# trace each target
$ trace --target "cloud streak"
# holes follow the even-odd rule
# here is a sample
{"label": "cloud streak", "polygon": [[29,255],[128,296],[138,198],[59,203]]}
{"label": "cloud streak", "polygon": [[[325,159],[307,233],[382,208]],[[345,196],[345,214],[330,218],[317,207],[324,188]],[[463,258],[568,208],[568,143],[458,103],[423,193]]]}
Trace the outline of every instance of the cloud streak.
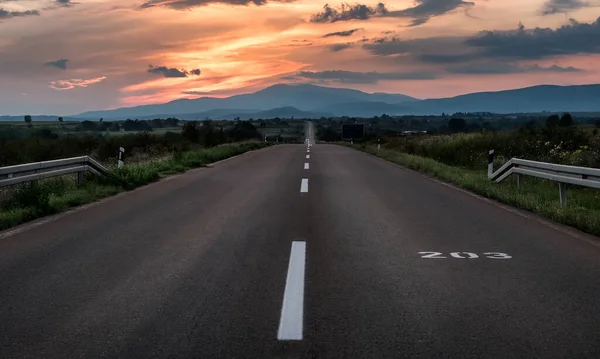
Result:
{"label": "cloud streak", "polygon": [[549,0],[544,3],[541,11],[542,15],[549,15],[559,13],[566,13],[569,11],[575,10],[586,7],[590,6],[590,3],[580,0]]}
{"label": "cloud streak", "polygon": [[341,21],[358,20],[366,20],[374,16],[383,16],[389,12],[383,3],[379,3],[373,7],[362,4],[358,4],[350,5],[346,3],[342,3],[339,9],[334,8],[327,4],[323,7],[322,11],[312,16],[310,21],[314,23],[332,23]]}
{"label": "cloud streak", "polygon": [[330,33],[323,35],[323,38],[338,36],[339,37],[346,37],[350,36],[356,32],[362,30],[361,28],[358,28],[354,29],[343,31],[336,32]]}
{"label": "cloud streak", "polygon": [[55,3],[60,7],[70,7],[70,6],[79,4],[80,3],[75,3],[70,0],[56,0]]}
{"label": "cloud streak", "polygon": [[[0,20],[14,18],[18,17],[33,16],[40,16],[41,14],[40,10],[36,9],[24,10],[13,11],[0,7]],[[80,3],[75,3],[70,0],[53,0],[52,5],[41,10],[51,10],[63,7],[71,7]],[[16,3],[22,0],[0,0],[0,5],[4,3]]]}
{"label": "cloud streak", "polygon": [[349,48],[352,47],[352,43],[342,43],[338,44],[334,44],[329,47],[332,52],[339,52]]}
{"label": "cloud streak", "polygon": [[107,77],[104,76],[100,77],[84,80],[86,79],[77,79],[59,80],[50,82],[50,88],[57,90],[69,90],[73,89],[77,87],[82,87],[84,88],[90,85],[98,83],[106,79]]}
{"label": "cloud streak", "polygon": [[295,0],[150,0],[141,4],[139,8],[145,9],[155,7],[165,7],[177,10],[187,10],[196,7],[206,6],[212,4],[223,4],[235,6],[247,6],[252,4],[256,6],[260,6],[265,5],[269,2],[292,2]]}
{"label": "cloud streak", "polygon": [[38,10],[13,11],[10,11],[3,8],[0,8],[0,20],[4,19],[8,19],[17,17],[34,16],[39,16],[40,14]]}
{"label": "cloud streak", "polygon": [[490,74],[506,74],[529,73],[561,73],[580,72],[583,70],[573,67],[562,67],[555,65],[544,67],[536,64],[532,65],[504,64],[491,63],[489,64],[485,64],[465,65],[447,68],[447,72],[455,74],[473,74],[477,75]]}
{"label": "cloud streak", "polygon": [[56,67],[60,69],[65,70],[67,69],[67,64],[70,60],[62,58],[60,60],[47,62],[43,65],[45,66]]}
{"label": "cloud streak", "polygon": [[352,5],[345,3],[342,4],[339,9],[334,8],[327,4],[323,7],[322,11],[312,16],[310,21],[316,23],[332,23],[341,21],[360,20],[367,20],[374,17],[395,17],[412,18],[411,26],[416,26],[424,24],[434,17],[449,13],[459,8],[466,8],[474,6],[474,2],[459,0],[415,0],[416,6],[401,10],[390,11],[385,4],[380,2],[375,6],[371,6],[359,3]]}
{"label": "cloud streak", "polygon": [[527,30],[521,25],[517,31],[484,31],[478,36],[467,40],[464,44],[480,50],[480,56],[489,57],[498,56],[519,59],[538,59],[548,57],[582,53],[593,54],[600,53],[600,17],[594,22],[589,24],[581,23],[572,20],[570,24],[561,26],[555,30],[548,28],[536,28],[532,30]]}
{"label": "cloud streak", "polygon": [[413,19],[411,26],[417,26],[425,23],[433,17],[439,16],[453,11],[459,8],[466,8],[474,6],[474,2],[458,0],[415,0],[416,6],[406,9],[389,13],[389,16],[400,17],[408,17]]}
{"label": "cloud streak", "polygon": [[190,75],[198,76],[202,73],[200,69],[194,69],[190,70],[182,69],[181,70],[174,68],[169,68],[165,66],[157,66],[149,65],[148,73],[155,74],[159,74],[166,78],[184,78]]}
{"label": "cloud streak", "polygon": [[383,80],[431,80],[437,78],[436,74],[432,72],[359,72],[339,70],[331,70],[327,71],[301,71],[290,77],[286,78],[300,80],[306,79],[315,80],[329,80],[335,82],[353,84],[361,84],[376,83]]}

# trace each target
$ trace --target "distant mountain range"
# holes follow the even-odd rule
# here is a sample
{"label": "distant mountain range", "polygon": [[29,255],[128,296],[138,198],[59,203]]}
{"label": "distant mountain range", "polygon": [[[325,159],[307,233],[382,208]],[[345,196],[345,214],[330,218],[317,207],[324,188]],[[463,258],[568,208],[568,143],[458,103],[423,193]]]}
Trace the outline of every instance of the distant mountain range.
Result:
{"label": "distant mountain range", "polygon": [[[108,120],[141,119],[175,117],[188,120],[209,118],[213,119],[254,118],[314,118],[338,116],[370,117],[383,114],[394,115],[439,115],[443,112],[452,114],[458,112],[527,113],[546,111],[555,112],[592,112],[600,110],[600,84],[567,86],[543,85],[506,91],[473,93],[449,98],[429,99],[421,100],[400,94],[375,93],[371,94],[351,89],[322,87],[308,84],[296,85],[277,84],[253,93],[221,98],[203,97],[195,99],[181,99],[165,103],[87,112],[71,116],[64,116],[65,121],[72,120],[97,120],[101,118]],[[32,116],[35,121],[44,120],[44,116]],[[3,116],[0,120],[6,120],[18,116]]]}
{"label": "distant mountain range", "polygon": [[324,87],[306,84],[298,85],[277,84],[253,93],[232,96],[227,98],[221,98],[203,97],[195,99],[181,99],[162,104],[156,104],[102,111],[92,111],[72,116],[80,118],[140,118],[145,116],[166,115],[175,115],[188,118],[201,118],[208,117],[216,119],[224,118],[275,117],[304,117],[309,118],[325,116],[336,116],[335,112],[318,110],[318,109],[349,102],[358,103],[373,103],[377,102],[398,103],[418,100],[407,95],[378,93],[370,94],[356,90]]}

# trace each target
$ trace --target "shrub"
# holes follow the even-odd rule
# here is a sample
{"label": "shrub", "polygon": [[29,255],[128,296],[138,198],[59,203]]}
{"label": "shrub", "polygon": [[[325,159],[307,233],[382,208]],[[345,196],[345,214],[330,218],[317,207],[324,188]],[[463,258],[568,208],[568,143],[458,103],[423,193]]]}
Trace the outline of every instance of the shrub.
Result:
{"label": "shrub", "polygon": [[50,213],[50,193],[49,189],[35,181],[32,181],[18,186],[12,197],[12,201],[9,201],[9,206],[24,208],[31,208],[39,214]]}

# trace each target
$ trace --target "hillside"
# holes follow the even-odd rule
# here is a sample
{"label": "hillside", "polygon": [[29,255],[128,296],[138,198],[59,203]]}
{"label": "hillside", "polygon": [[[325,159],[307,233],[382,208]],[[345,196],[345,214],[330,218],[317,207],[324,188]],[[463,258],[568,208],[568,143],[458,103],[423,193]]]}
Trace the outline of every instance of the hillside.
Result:
{"label": "hillside", "polygon": [[226,98],[218,98],[204,97],[196,99],[181,99],[162,104],[146,105],[112,110],[92,111],[72,116],[80,118],[93,118],[118,119],[148,116],[159,114],[185,114],[200,113],[215,109],[226,110],[234,110],[230,113],[244,113],[266,111],[280,108],[293,107],[302,111],[310,111],[322,107],[338,103],[379,101],[389,103],[395,103],[417,101],[417,99],[400,94],[385,94],[379,93],[371,94],[356,90],[340,88],[331,88],[305,84],[301,85],[292,85],[278,84],[253,93],[233,96]]}
{"label": "hillside", "polygon": [[[455,97],[420,100],[400,94],[367,93],[351,89],[322,87],[313,85],[286,85],[280,84],[252,93],[222,98],[205,97],[196,99],[182,99],[163,104],[156,104],[110,110],[93,111],[71,116],[63,116],[65,121],[97,120],[102,118],[106,120],[145,119],[175,117],[187,120],[248,118],[316,118],[341,116],[370,117],[383,114],[394,115],[438,115],[442,113],[471,112],[516,113],[565,112],[600,112],[600,84],[566,86],[542,85],[525,88],[493,92],[483,92],[460,95]],[[55,121],[58,116],[34,115],[33,121]],[[0,121],[21,121],[23,116],[0,116]]]}
{"label": "hillside", "polygon": [[546,111],[557,112],[561,111],[578,112],[596,111],[600,110],[600,85],[592,85],[561,86],[549,85],[543,85],[519,89],[494,92],[485,92],[462,95],[450,98],[422,100],[416,103],[405,104],[397,107],[399,113],[410,114],[438,114],[442,112],[450,113],[461,112],[492,112],[496,113],[539,112]]}

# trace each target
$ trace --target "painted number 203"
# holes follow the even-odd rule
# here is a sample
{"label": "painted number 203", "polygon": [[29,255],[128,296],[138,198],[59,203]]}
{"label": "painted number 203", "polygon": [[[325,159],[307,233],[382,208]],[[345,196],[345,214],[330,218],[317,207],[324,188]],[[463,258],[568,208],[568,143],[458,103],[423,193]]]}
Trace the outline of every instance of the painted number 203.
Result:
{"label": "painted number 203", "polygon": [[[467,259],[471,259],[480,258],[480,255],[470,252],[451,252],[449,254],[451,258]],[[505,253],[497,252],[486,252],[482,254],[484,258],[495,259],[510,259],[513,257]],[[421,258],[436,259],[441,259],[450,258],[439,252],[418,252],[421,256]]]}

